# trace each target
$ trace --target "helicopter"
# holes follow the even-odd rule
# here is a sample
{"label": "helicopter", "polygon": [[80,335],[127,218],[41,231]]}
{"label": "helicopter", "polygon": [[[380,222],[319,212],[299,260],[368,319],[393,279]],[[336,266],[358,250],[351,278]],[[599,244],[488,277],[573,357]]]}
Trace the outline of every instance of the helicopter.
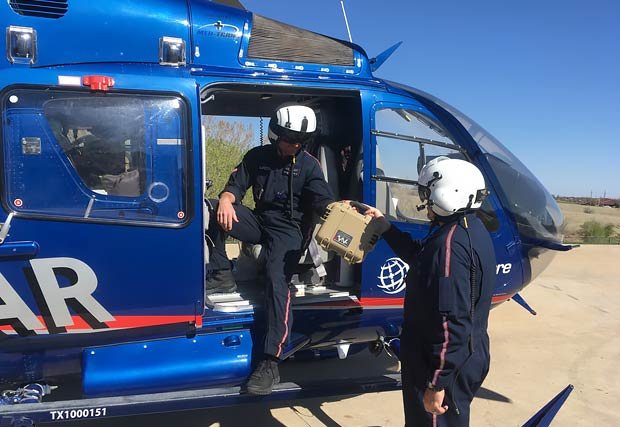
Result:
{"label": "helicopter", "polygon": [[[134,407],[97,399],[176,392],[171,401],[191,390],[211,390],[195,399],[223,399],[249,375],[260,323],[260,264],[252,248],[244,247],[234,262],[240,292],[205,297],[204,284],[210,256],[204,232],[210,212],[203,199],[209,183],[208,135],[216,122],[252,124],[252,137],[264,143],[263,124],[278,106],[291,101],[311,107],[317,115],[318,133],[307,150],[319,159],[327,182],[337,199],[357,200],[379,208],[391,222],[418,239],[428,235],[431,224],[418,208],[417,176],[423,165],[438,156],[468,160],[482,170],[490,193],[478,213],[493,239],[497,260],[494,305],[513,299],[533,312],[518,293],[543,271],[557,252],[571,249],[562,243],[563,217],[557,203],[535,176],[501,143],[470,118],[448,104],[420,90],[373,75],[398,47],[371,58],[361,47],[248,12],[238,1],[111,0],[102,2],[12,0],[0,6],[0,16],[6,29],[6,60],[0,64],[2,123],[2,205],[0,235],[0,384],[4,390],[0,413],[14,413],[20,403],[40,403],[43,396],[71,382],[78,384],[79,398],[27,410],[33,420],[50,421],[99,418],[152,408],[162,402],[146,398]],[[310,250],[301,260],[293,304],[295,323],[284,358],[309,352],[336,349],[345,358],[349,349],[399,336],[408,266],[381,240],[361,264],[351,265],[332,253]]]}

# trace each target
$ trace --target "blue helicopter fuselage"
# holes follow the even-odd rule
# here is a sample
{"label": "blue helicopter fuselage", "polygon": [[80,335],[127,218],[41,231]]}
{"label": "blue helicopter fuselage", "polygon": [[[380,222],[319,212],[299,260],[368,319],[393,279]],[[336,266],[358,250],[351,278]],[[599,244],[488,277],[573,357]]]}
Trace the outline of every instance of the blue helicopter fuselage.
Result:
{"label": "blue helicopter fuselage", "polygon": [[[0,259],[0,383],[59,382],[62,377],[79,375],[85,395],[105,395],[169,390],[241,382],[249,372],[254,334],[259,327],[251,297],[247,308],[219,309],[206,305],[203,293],[207,257],[204,236],[207,212],[202,201],[210,171],[205,149],[209,125],[217,122],[260,123],[282,101],[304,102],[316,109],[322,129],[315,150],[338,197],[356,199],[381,208],[393,222],[417,238],[426,237],[431,224],[415,210],[415,181],[420,164],[439,154],[468,159],[482,170],[491,193],[480,213],[494,241],[497,259],[495,304],[508,300],[533,280],[561,246],[562,215],[549,193],[509,151],[468,117],[426,93],[373,76],[373,60],[358,46],[299,29],[242,10],[207,1],[134,0],[86,2],[56,0],[51,7],[37,6],[37,2],[5,2],[0,8],[0,16],[7,30],[7,58],[0,66],[2,130],[2,196]],[[297,297],[294,332],[288,352],[371,342],[382,336],[399,335],[407,267],[382,240],[360,265],[349,267],[336,258],[326,259],[327,279],[344,286],[332,292]]]}

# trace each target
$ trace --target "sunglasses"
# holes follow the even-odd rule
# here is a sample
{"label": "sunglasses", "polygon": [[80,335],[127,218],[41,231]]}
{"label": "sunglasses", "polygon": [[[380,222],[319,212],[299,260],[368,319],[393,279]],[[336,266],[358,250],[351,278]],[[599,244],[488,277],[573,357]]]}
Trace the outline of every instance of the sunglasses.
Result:
{"label": "sunglasses", "polygon": [[279,138],[278,140],[279,144],[281,142],[289,145],[293,145],[300,146],[301,144],[300,142],[296,141],[291,141],[283,138]]}

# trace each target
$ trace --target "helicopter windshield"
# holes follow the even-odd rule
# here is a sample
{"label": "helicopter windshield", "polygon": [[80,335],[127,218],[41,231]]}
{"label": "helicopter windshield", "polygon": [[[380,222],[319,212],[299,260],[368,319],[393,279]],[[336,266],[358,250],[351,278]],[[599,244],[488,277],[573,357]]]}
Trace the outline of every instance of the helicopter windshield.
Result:
{"label": "helicopter windshield", "polygon": [[470,134],[484,153],[499,182],[509,204],[505,207],[515,216],[520,236],[537,240],[561,242],[564,225],[564,220],[562,212],[552,196],[529,170],[505,147],[495,138],[478,124],[455,108],[425,92],[395,83],[389,82],[395,86],[413,94],[430,100],[443,108],[452,114]]}

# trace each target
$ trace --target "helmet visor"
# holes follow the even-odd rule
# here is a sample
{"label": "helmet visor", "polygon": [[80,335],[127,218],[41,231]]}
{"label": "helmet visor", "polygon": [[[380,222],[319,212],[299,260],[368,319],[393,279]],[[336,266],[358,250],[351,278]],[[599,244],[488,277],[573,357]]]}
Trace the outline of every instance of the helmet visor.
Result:
{"label": "helmet visor", "polygon": [[306,132],[298,132],[290,130],[278,126],[274,126],[269,128],[277,138],[275,139],[279,142],[282,141],[291,144],[300,144],[304,145],[308,143],[313,138],[314,133]]}

